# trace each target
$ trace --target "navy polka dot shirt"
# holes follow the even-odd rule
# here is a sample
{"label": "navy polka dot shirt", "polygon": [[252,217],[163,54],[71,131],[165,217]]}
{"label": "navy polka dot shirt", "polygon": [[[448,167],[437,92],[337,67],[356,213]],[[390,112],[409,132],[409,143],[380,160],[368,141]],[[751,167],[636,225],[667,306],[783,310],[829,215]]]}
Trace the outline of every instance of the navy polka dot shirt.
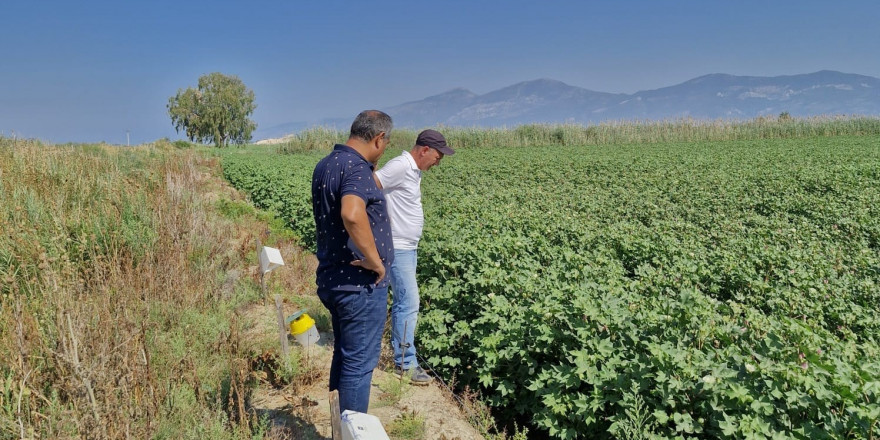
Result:
{"label": "navy polka dot shirt", "polygon": [[[376,272],[350,265],[352,261],[362,259],[363,255],[354,244],[344,226],[341,216],[341,200],[344,195],[356,195],[365,201],[367,214],[379,255],[388,273],[393,259],[393,249],[390,220],[387,214],[385,197],[374,181],[372,164],[347,145],[337,144],[332,152],[316,165],[312,180],[312,203],[316,229],[318,266],[316,281],[319,290],[359,290],[363,287],[375,283]],[[388,287],[388,275],[375,287],[380,288]]]}

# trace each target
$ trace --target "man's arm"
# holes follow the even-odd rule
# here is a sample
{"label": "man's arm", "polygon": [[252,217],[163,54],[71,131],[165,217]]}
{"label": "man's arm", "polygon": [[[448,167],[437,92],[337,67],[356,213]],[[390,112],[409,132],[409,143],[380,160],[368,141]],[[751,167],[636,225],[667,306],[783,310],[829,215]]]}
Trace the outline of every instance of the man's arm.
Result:
{"label": "man's arm", "polygon": [[379,189],[393,189],[399,186],[405,173],[405,168],[409,163],[396,158],[388,162],[380,169],[375,171],[373,174],[374,179]]}
{"label": "man's arm", "polygon": [[385,276],[385,268],[378,253],[366,210],[366,204],[363,199],[355,195],[348,194],[342,197],[341,206],[341,215],[345,228],[354,243],[364,256],[364,260],[356,260],[351,262],[352,265],[361,267],[376,272],[378,276],[376,283],[379,283]]}
{"label": "man's arm", "polygon": [[374,180],[377,186],[380,190],[384,188],[383,187],[378,174],[375,172],[374,171],[373,176]]}

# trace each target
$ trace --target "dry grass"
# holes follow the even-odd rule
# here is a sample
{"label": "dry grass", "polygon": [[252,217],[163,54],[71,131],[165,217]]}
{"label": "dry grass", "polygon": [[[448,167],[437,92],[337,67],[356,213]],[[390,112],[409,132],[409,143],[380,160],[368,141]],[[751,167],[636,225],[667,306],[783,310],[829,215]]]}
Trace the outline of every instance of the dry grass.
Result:
{"label": "dry grass", "polygon": [[[255,261],[254,236],[267,227],[265,222],[232,220],[218,212],[216,198],[237,198],[216,185],[217,160],[162,144],[128,148],[101,146],[50,146],[35,141],[0,140],[0,275],[0,438],[250,438],[268,435],[248,409],[248,395],[255,383],[249,362],[253,354],[241,339],[242,327],[250,324],[236,317],[235,309],[260,297],[255,268],[244,262]],[[290,270],[288,278],[279,278],[273,288],[296,292],[308,291],[308,275]],[[306,255],[294,256],[295,265],[309,267]]]}

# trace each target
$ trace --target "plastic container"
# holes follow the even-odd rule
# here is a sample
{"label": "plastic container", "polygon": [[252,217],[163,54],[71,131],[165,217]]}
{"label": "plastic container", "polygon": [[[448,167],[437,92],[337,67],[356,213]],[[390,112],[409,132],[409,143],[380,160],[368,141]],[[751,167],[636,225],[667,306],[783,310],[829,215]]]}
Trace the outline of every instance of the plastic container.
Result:
{"label": "plastic container", "polygon": [[270,272],[276,268],[284,265],[283,259],[278,249],[264,246],[259,256],[259,261],[261,268],[263,274]]}
{"label": "plastic container", "polygon": [[310,317],[306,312],[302,311],[289,318],[289,327],[291,335],[293,335],[297,342],[304,347],[309,347],[318,342],[320,336],[316,328],[314,319]]}
{"label": "plastic container", "polygon": [[359,412],[349,410],[345,410],[341,415],[342,440],[390,440],[379,419],[375,416]]}

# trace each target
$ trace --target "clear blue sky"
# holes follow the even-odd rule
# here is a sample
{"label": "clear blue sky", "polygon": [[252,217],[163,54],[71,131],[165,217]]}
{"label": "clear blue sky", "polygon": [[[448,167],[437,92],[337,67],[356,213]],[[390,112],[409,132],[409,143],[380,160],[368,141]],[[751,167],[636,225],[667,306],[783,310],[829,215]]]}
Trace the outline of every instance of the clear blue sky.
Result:
{"label": "clear blue sky", "polygon": [[166,111],[167,100],[181,88],[195,86],[200,75],[216,71],[239,76],[255,93],[258,107],[252,118],[263,128],[295,121],[313,121],[328,117],[352,117],[362,109],[387,107],[463,87],[480,94],[522,81],[548,77],[591,90],[626,93],[672,85],[709,73],[763,76],[796,74],[828,69],[880,77],[880,2],[869,0],[839,2],[817,1],[710,1],[706,0],[574,1],[378,1],[364,2],[318,1],[165,1],[72,1],[4,0],[0,5],[0,133],[59,142],[107,142],[125,145],[127,129],[134,144],[166,137],[178,139]]}

